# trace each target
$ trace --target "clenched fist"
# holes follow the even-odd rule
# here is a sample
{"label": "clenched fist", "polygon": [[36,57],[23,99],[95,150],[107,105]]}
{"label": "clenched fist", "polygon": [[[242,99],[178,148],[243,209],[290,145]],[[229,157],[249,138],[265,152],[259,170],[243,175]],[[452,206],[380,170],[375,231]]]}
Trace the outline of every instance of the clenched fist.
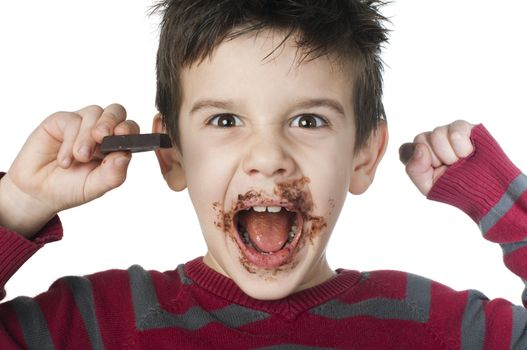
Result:
{"label": "clenched fist", "polygon": [[112,135],[139,134],[139,126],[134,121],[126,120],[126,111],[121,105],[113,104],[104,109],[98,106],[89,106],[75,112],[58,112],[45,119],[29,137],[7,173],[0,181],[0,225],[7,227],[29,237],[35,233],[59,211],[81,205],[101,196],[108,191],[120,185],[124,182],[131,155],[125,152],[116,152],[103,156],[98,148],[104,136]]}
{"label": "clenched fist", "polygon": [[419,134],[415,137],[413,143],[405,143],[399,149],[401,161],[406,165],[406,171],[412,181],[420,191],[420,192],[426,196],[439,177],[453,164],[459,160],[468,156],[472,153],[474,148],[470,138],[471,130],[476,125],[460,120],[447,125],[435,128],[433,131]]}

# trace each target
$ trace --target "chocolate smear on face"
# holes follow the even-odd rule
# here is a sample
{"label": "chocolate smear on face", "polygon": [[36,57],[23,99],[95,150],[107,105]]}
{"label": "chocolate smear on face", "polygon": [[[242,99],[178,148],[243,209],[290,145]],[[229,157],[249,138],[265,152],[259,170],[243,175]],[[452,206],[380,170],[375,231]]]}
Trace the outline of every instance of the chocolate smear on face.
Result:
{"label": "chocolate smear on face", "polygon": [[297,210],[299,210],[304,222],[303,227],[302,234],[309,239],[312,244],[313,242],[313,238],[317,236],[327,225],[326,220],[321,216],[317,216],[313,215],[315,205],[314,205],[311,194],[307,185],[311,181],[306,177],[289,182],[279,183],[274,190],[274,194],[280,198],[286,199],[288,202],[293,203],[293,207]]}
{"label": "chocolate smear on face", "polygon": [[[234,227],[234,219],[237,212],[245,208],[247,202],[264,202],[271,199],[278,199],[285,203],[292,204],[294,210],[299,212],[303,220],[302,231],[300,241],[296,247],[294,252],[291,253],[291,258],[286,266],[270,269],[270,274],[275,275],[281,271],[293,269],[297,264],[293,258],[300,249],[305,246],[307,240],[313,244],[313,239],[321,233],[327,226],[326,220],[321,216],[317,216],[313,214],[315,207],[308,185],[310,181],[308,177],[302,177],[300,179],[278,183],[275,187],[273,191],[274,196],[271,198],[262,191],[250,190],[243,194],[238,195],[237,199],[233,204],[230,210],[224,212],[221,202],[213,202],[213,208],[216,213],[216,219],[214,223],[217,228],[222,231],[237,244],[236,237],[238,234],[236,227]],[[251,273],[257,272],[242,254],[240,261],[246,270]]]}

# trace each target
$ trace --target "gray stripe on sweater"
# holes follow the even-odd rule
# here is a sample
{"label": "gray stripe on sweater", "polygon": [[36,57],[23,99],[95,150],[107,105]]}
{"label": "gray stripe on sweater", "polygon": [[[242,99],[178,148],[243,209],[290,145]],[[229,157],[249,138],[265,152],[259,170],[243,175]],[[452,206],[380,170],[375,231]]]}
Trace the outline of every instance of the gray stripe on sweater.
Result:
{"label": "gray stripe on sweater", "polygon": [[507,255],[516,251],[526,246],[527,244],[527,242],[525,242],[521,241],[523,242],[504,243],[500,244],[501,247],[503,252],[503,255]]}
{"label": "gray stripe on sweater", "polygon": [[243,307],[243,306],[232,304],[223,308],[208,312],[204,310],[199,306],[190,308],[184,314],[176,314],[170,313],[163,309],[159,303],[157,296],[150,274],[137,264],[128,269],[132,294],[132,299],[136,323],[136,327],[140,330],[146,330],[172,327],[176,327],[188,330],[194,330],[199,329],[212,322],[219,322],[227,325],[233,328],[239,327],[268,318],[270,314],[263,312]]}
{"label": "gray stripe on sweater", "polygon": [[527,349],[527,312],[525,308],[521,306],[512,305],[513,321],[512,325],[513,327],[512,332],[511,343],[510,350],[519,349]]}
{"label": "gray stripe on sweater", "polygon": [[483,300],[489,300],[481,292],[474,290],[470,290],[468,293],[467,301],[462,321],[461,340],[462,349],[471,350],[483,349],[484,347],[485,334],[486,330],[485,316],[483,304]]}
{"label": "gray stripe on sweater", "polygon": [[151,282],[149,273],[138,265],[133,265],[128,270],[135,318],[137,328],[142,330],[142,320],[153,310],[157,310],[159,307],[155,290],[152,282]]}
{"label": "gray stripe on sweater", "polygon": [[193,281],[189,278],[186,275],[184,269],[184,264],[180,264],[177,268],[177,271],[180,278],[181,283],[185,285],[189,285],[193,283]]}
{"label": "gray stripe on sweater", "polygon": [[22,330],[27,347],[31,350],[52,350],[54,347],[50,333],[46,321],[38,303],[31,298],[22,296],[16,298],[11,302]]}
{"label": "gray stripe on sweater", "polygon": [[522,304],[525,305],[527,304],[527,280],[521,278],[522,281],[526,287],[523,291],[521,296],[522,300]]}
{"label": "gray stripe on sweater", "polygon": [[87,277],[77,277],[69,276],[64,278],[65,283],[68,285],[74,297],[77,306],[79,310],[84,323],[84,325],[88,335],[92,349],[97,350],[103,350],[104,346],[96,315],[94,298],[91,283]]}
{"label": "gray stripe on sweater", "polygon": [[506,191],[498,202],[481,220],[479,224],[480,229],[484,237],[490,229],[509,211],[517,200],[527,189],[527,176],[520,174],[510,183]]}
{"label": "gray stripe on sweater", "polygon": [[407,278],[406,295],[405,299],[372,298],[357,303],[349,304],[343,302],[335,299],[312,309],[310,313],[333,319],[340,319],[361,316],[369,316],[381,319],[392,319],[407,320],[419,322],[427,322],[429,318],[431,281],[422,277],[411,274],[407,274]]}

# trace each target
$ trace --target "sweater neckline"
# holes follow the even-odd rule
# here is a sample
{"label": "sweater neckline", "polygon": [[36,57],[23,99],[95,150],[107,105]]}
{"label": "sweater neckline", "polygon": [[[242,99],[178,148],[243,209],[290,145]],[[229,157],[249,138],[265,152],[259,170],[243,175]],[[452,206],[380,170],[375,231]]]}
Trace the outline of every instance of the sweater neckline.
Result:
{"label": "sweater neckline", "polygon": [[324,303],[334,298],[338,295],[352,288],[360,279],[361,273],[353,270],[339,269],[336,270],[336,275],[328,280],[316,286],[300,291],[278,300],[259,300],[251,297],[243,292],[236,284],[233,280],[217,272],[208,266],[203,261],[203,256],[185,263],[185,273],[193,282],[203,289],[219,297],[240,305],[274,314],[280,314],[287,319],[293,319],[302,312]]}

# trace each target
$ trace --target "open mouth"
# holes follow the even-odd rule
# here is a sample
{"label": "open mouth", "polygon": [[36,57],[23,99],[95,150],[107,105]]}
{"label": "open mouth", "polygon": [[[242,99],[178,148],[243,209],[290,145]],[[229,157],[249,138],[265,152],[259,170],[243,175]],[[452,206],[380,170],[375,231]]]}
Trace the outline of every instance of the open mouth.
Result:
{"label": "open mouth", "polygon": [[275,205],[270,205],[266,206],[262,204],[244,208],[236,212],[233,219],[237,234],[235,238],[243,254],[248,262],[257,267],[264,268],[275,268],[291,262],[302,234],[303,219],[299,211],[289,206]]}

